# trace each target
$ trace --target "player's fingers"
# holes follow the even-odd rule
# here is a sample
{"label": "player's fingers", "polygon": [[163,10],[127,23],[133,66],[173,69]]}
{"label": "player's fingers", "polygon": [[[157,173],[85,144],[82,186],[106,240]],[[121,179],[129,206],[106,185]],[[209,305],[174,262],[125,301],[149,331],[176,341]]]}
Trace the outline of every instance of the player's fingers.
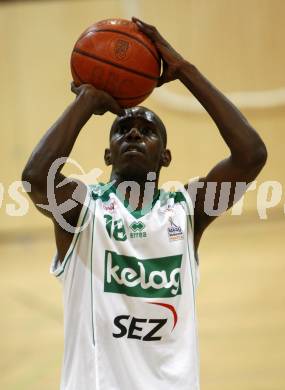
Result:
{"label": "player's fingers", "polygon": [[143,21],[136,17],[132,17],[132,21],[136,23],[138,22],[139,23],[145,26],[152,27],[152,26]]}
{"label": "player's fingers", "polygon": [[164,81],[162,77],[160,77],[157,83],[156,87],[161,87],[164,83]]}
{"label": "player's fingers", "polygon": [[157,83],[157,87],[161,87],[162,85],[166,83],[166,76],[165,78],[163,74],[159,79]]}
{"label": "player's fingers", "polygon": [[110,102],[109,111],[112,112],[114,114],[119,116],[123,116],[125,113],[124,111],[115,100],[113,100]]}
{"label": "player's fingers", "polygon": [[132,21],[136,23],[140,30],[148,36],[149,38],[154,39],[159,37],[160,36],[157,30],[154,26],[148,24],[133,16]]}
{"label": "player's fingers", "polygon": [[149,31],[158,32],[155,26],[152,25],[145,22],[140,19],[139,19],[136,17],[132,17],[132,21],[136,23],[141,25],[143,27],[149,30]]}
{"label": "player's fingers", "polygon": [[163,70],[161,75],[158,81],[157,86],[158,87],[162,86],[167,80],[167,72],[168,66],[166,62],[164,60],[163,62]]}
{"label": "player's fingers", "polygon": [[78,86],[77,88],[75,84],[72,80],[71,85],[71,91],[77,95],[78,95],[79,91]]}

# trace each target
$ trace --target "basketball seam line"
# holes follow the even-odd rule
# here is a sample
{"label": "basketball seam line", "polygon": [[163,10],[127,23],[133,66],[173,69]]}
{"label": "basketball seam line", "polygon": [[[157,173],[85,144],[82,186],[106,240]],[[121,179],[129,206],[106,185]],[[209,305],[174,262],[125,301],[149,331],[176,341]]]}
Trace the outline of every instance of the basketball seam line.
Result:
{"label": "basketball seam line", "polygon": [[160,66],[160,60],[159,58],[152,49],[147,46],[144,42],[130,34],[126,32],[122,31],[109,29],[104,29],[100,30],[94,29],[96,30],[91,30],[86,33],[87,34],[82,37],[84,37],[90,32],[99,32],[97,33],[104,32],[112,32],[124,35],[129,37],[138,42],[146,48],[151,53],[158,63]]}
{"label": "basketball seam line", "polygon": [[[150,89],[150,90],[143,94],[135,96],[128,97],[112,96],[114,99],[123,100],[132,100],[146,96],[147,96],[152,92],[153,88]],[[85,83],[79,76],[76,70],[74,65],[72,63],[71,65],[72,71],[73,71],[76,77],[77,77],[81,84],[85,84]]]}
{"label": "basketball seam line", "polygon": [[123,100],[131,100],[143,97],[148,95],[152,92],[152,88],[151,90],[142,95],[127,97],[125,97],[113,96],[114,99]]}
{"label": "basketball seam line", "polygon": [[74,48],[73,51],[81,55],[89,57],[107,64],[118,68],[124,70],[152,80],[156,80],[156,81],[160,78],[152,76],[151,76],[143,72],[137,71],[137,70],[126,67],[120,64],[117,64],[102,58],[89,53],[77,48]]}

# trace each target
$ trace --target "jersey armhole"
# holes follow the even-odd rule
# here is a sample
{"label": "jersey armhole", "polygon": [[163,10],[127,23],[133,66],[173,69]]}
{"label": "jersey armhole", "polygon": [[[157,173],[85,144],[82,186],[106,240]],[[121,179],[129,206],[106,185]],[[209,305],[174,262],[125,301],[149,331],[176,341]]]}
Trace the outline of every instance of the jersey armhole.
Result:
{"label": "jersey armhole", "polygon": [[79,216],[74,234],[70,245],[68,249],[62,262],[59,261],[57,251],[52,260],[50,268],[50,273],[61,281],[63,280],[63,275],[67,264],[73,252],[79,237],[87,218],[88,212],[90,209],[90,205],[92,197],[91,189],[87,185],[86,195]]}
{"label": "jersey armhole", "polygon": [[[195,178],[188,183],[187,188],[187,189],[183,186],[182,190],[181,191],[185,199],[186,204],[187,208],[187,215],[191,229],[191,238],[193,249],[195,273],[195,284],[196,288],[199,285],[200,281],[199,260],[198,254],[194,249],[194,231],[195,227],[194,220],[194,214],[195,210],[192,199],[188,191],[188,185],[199,180],[199,178]],[[186,238],[189,239],[189,236]]]}

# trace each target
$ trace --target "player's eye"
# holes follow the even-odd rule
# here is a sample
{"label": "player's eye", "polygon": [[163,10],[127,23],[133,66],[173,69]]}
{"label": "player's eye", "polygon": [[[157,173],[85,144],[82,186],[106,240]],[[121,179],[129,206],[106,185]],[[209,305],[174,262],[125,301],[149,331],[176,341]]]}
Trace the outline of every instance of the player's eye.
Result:
{"label": "player's eye", "polygon": [[152,130],[148,127],[142,127],[140,130],[140,131],[142,135],[146,135],[147,136],[152,134]]}
{"label": "player's eye", "polygon": [[119,133],[123,135],[123,134],[127,134],[128,133],[130,129],[129,126],[125,125],[127,124],[123,124],[119,126]]}

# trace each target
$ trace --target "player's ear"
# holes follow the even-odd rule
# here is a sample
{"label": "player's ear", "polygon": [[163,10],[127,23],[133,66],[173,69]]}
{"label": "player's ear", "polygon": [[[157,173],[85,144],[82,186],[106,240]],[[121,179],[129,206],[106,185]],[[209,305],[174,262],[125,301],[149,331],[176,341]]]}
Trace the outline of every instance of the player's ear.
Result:
{"label": "player's ear", "polygon": [[108,166],[112,164],[111,153],[110,149],[108,148],[106,148],[104,154],[105,165],[106,164]]}
{"label": "player's ear", "polygon": [[164,149],[161,155],[161,166],[168,167],[170,164],[172,159],[171,152],[169,149]]}

